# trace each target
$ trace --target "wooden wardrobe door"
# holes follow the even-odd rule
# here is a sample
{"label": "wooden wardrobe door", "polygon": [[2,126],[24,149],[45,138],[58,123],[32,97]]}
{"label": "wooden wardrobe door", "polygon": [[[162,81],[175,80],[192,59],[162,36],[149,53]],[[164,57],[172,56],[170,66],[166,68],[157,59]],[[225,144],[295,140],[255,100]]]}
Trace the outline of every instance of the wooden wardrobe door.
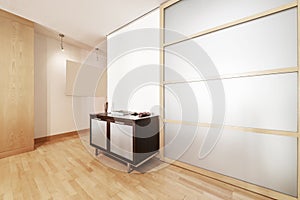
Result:
{"label": "wooden wardrobe door", "polygon": [[27,150],[32,149],[34,144],[34,33],[33,26],[28,25],[28,21],[24,24],[20,22],[21,19],[16,20],[16,15],[10,18],[10,14],[5,14],[4,12],[5,18],[1,12],[0,15],[0,157],[2,157]]}

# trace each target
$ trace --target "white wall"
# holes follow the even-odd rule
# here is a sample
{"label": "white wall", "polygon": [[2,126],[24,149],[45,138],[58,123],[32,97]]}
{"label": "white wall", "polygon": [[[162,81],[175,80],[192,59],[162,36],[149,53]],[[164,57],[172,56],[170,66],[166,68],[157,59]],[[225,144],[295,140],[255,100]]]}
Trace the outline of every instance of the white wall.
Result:
{"label": "white wall", "polygon": [[[89,53],[88,51],[66,43],[64,44],[65,50],[63,53],[60,49],[60,41],[45,35],[39,33],[35,33],[35,138],[37,138],[84,129],[89,128],[89,113],[96,112],[100,112],[105,98],[81,97],[65,96],[66,64],[66,60],[71,60],[77,62],[81,62],[85,61]],[[75,124],[75,121],[73,115],[73,100],[75,103],[77,115],[80,114],[80,118],[78,117]],[[89,60],[88,62],[94,62]]]}
{"label": "white wall", "polygon": [[144,111],[150,111],[159,115],[159,90],[160,75],[159,66],[159,50],[160,40],[159,35],[160,19],[159,8],[123,28],[115,32],[107,37],[107,47],[108,69],[107,75],[108,77],[108,94],[109,110],[119,110],[119,109],[139,112]]}

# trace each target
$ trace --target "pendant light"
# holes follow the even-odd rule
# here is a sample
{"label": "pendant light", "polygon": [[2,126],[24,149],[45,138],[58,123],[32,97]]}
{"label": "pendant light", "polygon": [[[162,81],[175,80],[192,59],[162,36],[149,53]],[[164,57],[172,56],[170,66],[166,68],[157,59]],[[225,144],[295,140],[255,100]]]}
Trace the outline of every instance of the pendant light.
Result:
{"label": "pendant light", "polygon": [[60,40],[61,51],[64,51],[63,38],[65,37],[64,34],[59,34]]}

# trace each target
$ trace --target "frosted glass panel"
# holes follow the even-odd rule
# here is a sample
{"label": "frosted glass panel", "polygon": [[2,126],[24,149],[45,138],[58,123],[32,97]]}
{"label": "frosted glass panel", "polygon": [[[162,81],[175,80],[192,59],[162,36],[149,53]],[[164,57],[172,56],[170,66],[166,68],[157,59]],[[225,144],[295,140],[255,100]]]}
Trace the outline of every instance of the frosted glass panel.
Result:
{"label": "frosted glass panel", "polygon": [[[291,0],[251,0],[253,1],[245,0],[212,0],[208,1],[202,0],[183,0],[178,3],[171,6],[165,10],[165,28],[175,31],[187,36],[194,34],[207,29],[211,28],[249,16],[256,14],[284,5],[295,1]],[[175,41],[184,37],[181,35],[175,34],[171,32],[166,32],[165,40],[168,42]]]}
{"label": "frosted glass panel", "polygon": [[203,150],[203,144],[207,143],[206,136],[209,130],[208,128],[199,128],[191,126],[172,124],[165,124],[165,143],[166,141],[165,156],[168,158],[174,159],[215,172],[277,191],[288,194],[293,196],[297,196],[297,138],[283,136],[234,131],[235,130],[223,130],[219,140],[206,157],[200,159],[199,153]]}
{"label": "frosted glass panel", "polygon": [[206,76],[212,76],[256,71],[267,70],[289,67],[297,67],[297,10],[294,8],[283,12],[227,29],[210,34],[191,40],[167,47],[165,55],[165,67],[166,65],[165,77],[165,81],[176,80],[205,79]]}
{"label": "frosted glass panel", "polygon": [[274,75],[254,77],[248,78],[230,79],[223,81],[224,83],[226,98],[227,110],[225,123],[229,125],[233,124],[239,126],[252,127],[270,129],[292,131],[297,132],[297,73],[289,73],[291,74]]}
{"label": "frosted glass panel", "polygon": [[[293,131],[297,131],[297,73],[287,73],[289,74],[272,75],[243,78],[228,79],[222,80],[225,94],[225,119],[224,124],[229,125],[277,130]],[[171,120],[179,120],[206,123],[217,123],[211,121],[214,115],[220,115],[219,110],[215,108],[220,105],[213,105],[212,100],[221,105],[222,99],[212,99],[211,96],[223,91],[217,90],[213,87],[221,82],[213,81],[202,82],[171,84],[165,86],[165,118]]]}
{"label": "frosted glass panel", "polygon": [[175,120],[195,122],[200,121],[198,122],[205,123],[211,123],[213,110],[212,103],[210,94],[209,89],[205,83],[201,81],[201,83],[177,84],[166,85],[165,90],[165,118],[169,120]]}
{"label": "frosted glass panel", "polygon": [[204,49],[199,46],[193,39],[188,41],[184,42],[174,45],[166,47],[164,55],[165,57],[164,70],[164,81],[183,81],[194,79],[198,80],[206,79],[210,76],[218,76],[219,74],[212,60]]}
{"label": "frosted glass panel", "polygon": [[92,123],[91,126],[92,130],[91,131],[91,143],[100,147],[104,149],[107,149],[107,138],[106,127],[107,123],[106,121],[102,121],[94,119],[92,119],[91,122]]}
{"label": "frosted glass panel", "polygon": [[111,142],[110,151],[114,153],[130,160],[133,160],[133,127],[128,125],[122,125],[114,123],[110,123],[110,132],[111,136],[110,141]]}

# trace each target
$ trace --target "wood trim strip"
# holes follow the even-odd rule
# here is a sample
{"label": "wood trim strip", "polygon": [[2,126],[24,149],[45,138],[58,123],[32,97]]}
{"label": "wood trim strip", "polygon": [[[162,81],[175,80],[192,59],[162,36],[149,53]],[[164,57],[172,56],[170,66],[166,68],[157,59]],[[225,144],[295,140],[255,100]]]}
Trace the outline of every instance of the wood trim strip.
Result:
{"label": "wood trim strip", "polygon": [[[164,41],[164,8],[162,7],[160,7],[160,104],[162,108],[164,104],[164,49],[163,45]],[[162,128],[164,124],[163,122],[164,114],[164,109],[161,109],[161,116],[163,117],[160,117],[160,158],[163,159],[164,157],[164,146],[165,142],[164,138],[164,128]]]}
{"label": "wood trim strip", "polygon": [[234,185],[234,186],[242,188],[255,193],[264,195],[272,198],[286,200],[297,200],[297,198],[281,193],[268,189],[249,183],[233,178],[220,174],[210,171],[197,167],[178,161],[175,161],[171,159],[167,158],[165,158],[165,162],[166,162],[175,166],[189,170],[200,174],[204,176],[209,177],[222,182]]}
{"label": "wood trim strip", "polygon": [[194,126],[205,127],[219,128],[221,127],[225,129],[238,130],[238,131],[249,132],[253,132],[263,134],[279,135],[293,137],[299,137],[299,134],[296,132],[285,131],[279,130],[273,130],[257,128],[243,127],[239,126],[223,125],[214,124],[208,123],[203,123],[191,122],[175,120],[166,120],[165,118],[164,123],[179,124]]}
{"label": "wood trim strip", "polygon": [[16,155],[18,154],[25,153],[31,151],[35,150],[34,149],[34,146],[33,145],[31,146],[21,148],[8,151],[2,152],[0,154],[0,159],[3,158]]}
{"label": "wood trim strip", "polygon": [[298,50],[297,60],[298,66],[298,102],[298,114],[297,112],[298,120],[298,143],[297,141],[298,149],[298,185],[298,199],[300,199],[300,79],[299,75],[300,67],[300,13],[299,4],[300,0],[297,0],[298,5],[297,10],[297,24],[298,36],[297,34]]}
{"label": "wood trim strip", "polygon": [[231,22],[206,30],[200,32],[183,39],[175,41],[170,43],[164,44],[164,48],[165,47],[183,42],[189,40],[205,35],[215,32],[232,27],[245,23],[255,20],[274,14],[293,8],[297,6],[297,1],[290,3],[273,9],[266,11],[247,17]]}
{"label": "wood trim strip", "polygon": [[257,71],[241,73],[233,74],[222,75],[219,77],[210,77],[206,79],[194,79],[183,81],[164,81],[164,84],[172,84],[185,83],[198,82],[215,80],[228,79],[240,78],[249,77],[260,76],[277,74],[292,73],[297,72],[299,71],[298,67],[290,67],[288,68],[283,68],[271,70]]}
{"label": "wood trim strip", "polygon": [[142,15],[132,20],[133,21],[128,22],[125,24],[117,28],[111,32],[106,35],[106,37],[109,36],[114,33],[131,24],[144,17],[151,13],[160,8],[159,6],[157,7],[156,7]]}
{"label": "wood trim strip", "polygon": [[166,2],[161,5],[161,8],[164,14],[164,9],[168,8],[166,7],[170,7],[170,6],[175,4],[181,1],[182,0],[170,0]]}
{"label": "wood trim strip", "polygon": [[72,137],[77,137],[79,133],[84,131],[88,131],[90,129],[84,129],[86,130],[76,131],[68,132],[60,134],[48,136],[39,138],[35,138],[34,140],[34,144],[36,144],[48,142],[58,141]]}

